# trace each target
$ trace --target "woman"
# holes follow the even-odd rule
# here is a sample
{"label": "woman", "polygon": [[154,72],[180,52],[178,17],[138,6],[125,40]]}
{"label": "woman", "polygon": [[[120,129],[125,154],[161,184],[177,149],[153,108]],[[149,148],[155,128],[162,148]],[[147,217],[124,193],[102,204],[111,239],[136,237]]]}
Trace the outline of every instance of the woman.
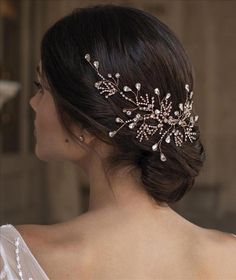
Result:
{"label": "woman", "polygon": [[56,23],[43,36],[41,47],[41,58],[38,68],[37,94],[29,101],[36,114],[35,125],[37,141],[35,151],[38,158],[43,161],[64,160],[74,162],[87,173],[90,185],[89,207],[87,212],[67,222],[50,225],[3,225],[1,228],[2,264],[6,266],[2,273],[8,279],[91,279],[127,280],[134,279],[236,279],[236,240],[234,235],[212,229],[202,228],[190,222],[171,209],[169,205],[181,199],[192,187],[204,163],[205,153],[201,142],[197,115],[193,113],[193,84],[192,67],[181,44],[170,29],[158,19],[146,12],[130,7],[111,5],[98,5],[76,10]]}

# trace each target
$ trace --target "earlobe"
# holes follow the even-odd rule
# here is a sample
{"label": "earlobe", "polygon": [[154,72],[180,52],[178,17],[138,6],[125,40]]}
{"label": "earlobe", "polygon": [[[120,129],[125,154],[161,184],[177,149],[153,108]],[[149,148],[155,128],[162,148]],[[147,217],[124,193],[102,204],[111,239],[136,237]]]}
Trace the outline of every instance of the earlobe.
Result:
{"label": "earlobe", "polygon": [[75,134],[79,140],[81,142],[85,142],[86,144],[90,144],[90,142],[92,142],[95,138],[95,136],[94,136],[89,132],[85,129],[82,128],[77,125],[72,125],[71,130],[72,128],[72,130]]}
{"label": "earlobe", "polygon": [[85,129],[84,128],[81,132],[79,137],[80,141],[85,142],[88,144],[90,144],[90,142],[92,142],[95,138],[94,136]]}
{"label": "earlobe", "polygon": [[79,140],[82,142],[84,142],[84,136],[82,134],[80,137],[79,135]]}

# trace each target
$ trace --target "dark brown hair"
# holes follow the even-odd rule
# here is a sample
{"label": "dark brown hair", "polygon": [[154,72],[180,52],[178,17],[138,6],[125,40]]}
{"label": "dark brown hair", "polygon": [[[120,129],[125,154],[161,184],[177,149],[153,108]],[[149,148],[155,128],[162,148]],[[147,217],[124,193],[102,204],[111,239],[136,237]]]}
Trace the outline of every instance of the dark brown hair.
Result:
{"label": "dark brown hair", "polygon": [[192,67],[182,45],[171,30],[157,18],[146,12],[132,7],[109,4],[110,5],[98,5],[77,9],[68,15],[62,18],[49,28],[42,39],[41,50],[42,71],[52,91],[58,113],[64,127],[76,141],[76,137],[70,129],[70,123],[72,122],[81,126],[102,141],[113,146],[113,153],[105,160],[109,170],[115,172],[116,168],[129,166],[139,172],[139,181],[151,197],[159,204],[163,202],[171,203],[180,200],[186,192],[191,189],[205,159],[205,152],[199,137],[199,128],[196,124],[197,140],[193,142],[183,142],[182,147],[177,147],[172,140],[169,144],[163,142],[162,149],[167,158],[166,162],[161,162],[159,152],[152,151],[151,147],[156,141],[155,135],[147,141],[139,142],[136,137],[136,132],[125,126],[112,138],[108,137],[108,132],[118,129],[118,125],[114,121],[117,116],[124,118],[123,108],[131,106],[118,94],[107,99],[100,95],[93,85],[97,80],[97,74],[84,59],[85,53],[90,53],[91,57],[99,61],[99,70],[104,76],[108,73],[120,73],[120,84],[132,86],[137,82],[142,83],[142,92],[152,93],[154,88],[158,87],[161,93],[161,99],[169,91],[172,95],[173,109],[178,108],[178,104],[185,101],[186,97],[185,84],[190,84],[190,90],[193,90],[193,78]]}

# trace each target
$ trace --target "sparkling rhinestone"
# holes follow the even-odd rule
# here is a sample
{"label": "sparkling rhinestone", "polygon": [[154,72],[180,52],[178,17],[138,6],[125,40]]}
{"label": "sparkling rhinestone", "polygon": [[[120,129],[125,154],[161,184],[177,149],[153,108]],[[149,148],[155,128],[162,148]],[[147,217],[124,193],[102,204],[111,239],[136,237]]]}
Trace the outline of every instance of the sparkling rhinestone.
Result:
{"label": "sparkling rhinestone", "polygon": [[175,111],[174,114],[174,115],[178,116],[179,115],[179,111]]}
{"label": "sparkling rhinestone", "polygon": [[127,91],[131,91],[131,90],[128,86],[124,86],[123,89],[123,90],[127,92]]}
{"label": "sparkling rhinestone", "polygon": [[152,148],[153,151],[156,151],[158,147],[158,143],[157,143],[153,145]]}
{"label": "sparkling rhinestone", "polygon": [[195,117],[195,121],[197,121],[199,117],[197,114]]}
{"label": "sparkling rhinestone", "polygon": [[85,57],[86,60],[89,61],[90,61],[90,54],[86,54]]}
{"label": "sparkling rhinestone", "polygon": [[124,121],[120,118],[118,117],[115,119],[117,123],[123,123]]}
{"label": "sparkling rhinestone", "polygon": [[193,91],[191,91],[190,95],[190,99],[192,99],[193,95]]}
{"label": "sparkling rhinestone", "polygon": [[116,134],[116,131],[111,131],[110,133],[109,131],[109,136],[112,137]]}
{"label": "sparkling rhinestone", "polygon": [[19,249],[18,248],[14,251],[17,253],[19,253]]}
{"label": "sparkling rhinestone", "polygon": [[140,118],[142,116],[140,114],[136,114],[136,118]]}
{"label": "sparkling rhinestone", "polygon": [[169,135],[168,135],[165,140],[167,142],[165,143],[170,143],[170,139],[171,140]]}
{"label": "sparkling rhinestone", "polygon": [[101,83],[97,82],[93,85],[97,88],[99,88],[99,84]]}
{"label": "sparkling rhinestone", "polygon": [[164,154],[162,152],[160,157],[161,161],[166,161],[166,158]]}
{"label": "sparkling rhinestone", "polygon": [[98,61],[94,61],[93,63],[96,68],[100,67],[99,66],[99,62]]}
{"label": "sparkling rhinestone", "polygon": [[166,99],[170,98],[171,94],[169,93],[167,93],[166,98]]}
{"label": "sparkling rhinestone", "polygon": [[158,88],[155,88],[154,90],[155,94],[159,95],[160,93]]}
{"label": "sparkling rhinestone", "polygon": [[135,127],[135,123],[130,123],[129,126],[130,129],[133,129]]}
{"label": "sparkling rhinestone", "polygon": [[111,78],[113,76],[109,73],[108,72],[108,77]]}
{"label": "sparkling rhinestone", "polygon": [[17,264],[17,268],[20,269],[21,267],[21,265],[19,264]]}
{"label": "sparkling rhinestone", "polygon": [[120,76],[119,72],[118,74],[117,72],[115,75],[116,78],[119,78]]}
{"label": "sparkling rhinestone", "polygon": [[180,103],[179,106],[180,110],[184,111],[183,110],[183,103]]}
{"label": "sparkling rhinestone", "polygon": [[187,83],[185,86],[185,88],[189,93],[189,85]]}
{"label": "sparkling rhinestone", "polygon": [[127,115],[131,115],[131,111],[128,110],[126,113]]}
{"label": "sparkling rhinestone", "polygon": [[159,114],[160,112],[160,110],[156,109],[155,112],[155,114]]}
{"label": "sparkling rhinestone", "polygon": [[141,84],[140,83],[136,83],[135,85],[136,89],[140,90],[141,86]]}

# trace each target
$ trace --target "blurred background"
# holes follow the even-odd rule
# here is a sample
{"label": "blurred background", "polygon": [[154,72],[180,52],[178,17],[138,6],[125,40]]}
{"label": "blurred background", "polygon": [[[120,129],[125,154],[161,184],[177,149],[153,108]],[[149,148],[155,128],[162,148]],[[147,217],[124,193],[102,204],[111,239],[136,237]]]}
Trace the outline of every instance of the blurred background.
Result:
{"label": "blurred background", "polygon": [[0,0],[0,224],[10,223],[15,224],[49,224],[62,222],[74,217],[86,211],[88,206],[89,190],[89,185],[85,174],[71,163],[45,162],[40,161],[34,154],[35,138],[33,132],[34,113],[29,105],[29,100],[35,92],[33,81],[36,76],[35,68],[40,59],[39,52],[42,35],[55,21],[77,7],[83,7],[91,4],[112,3],[133,6],[147,11],[155,15],[169,26],[177,35],[183,44],[192,62],[195,72],[195,84],[194,88],[195,106],[199,119],[203,143],[206,149],[207,159],[205,165],[192,190],[171,208],[189,220],[201,226],[214,228],[224,231],[236,233],[236,87],[236,1],[164,0],[95,1],[83,0]]}

